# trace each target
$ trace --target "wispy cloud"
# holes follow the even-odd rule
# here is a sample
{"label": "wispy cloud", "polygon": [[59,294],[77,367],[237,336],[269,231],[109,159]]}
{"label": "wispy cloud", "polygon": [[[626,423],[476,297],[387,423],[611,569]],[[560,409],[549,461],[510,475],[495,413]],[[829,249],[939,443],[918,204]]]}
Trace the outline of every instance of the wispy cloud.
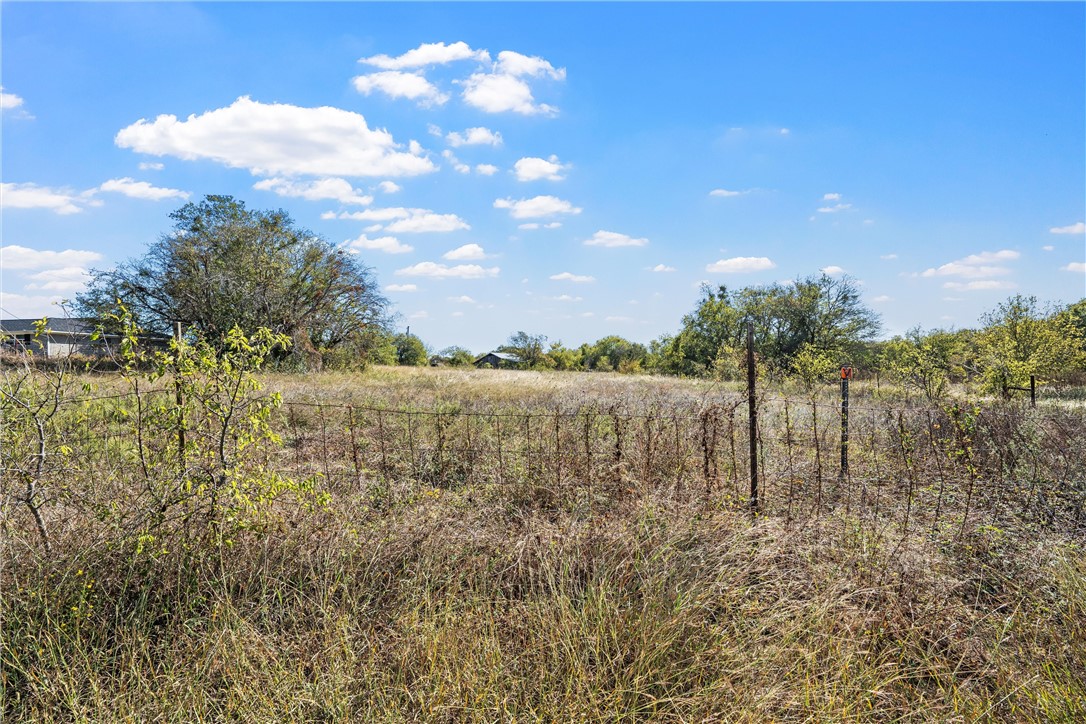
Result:
{"label": "wispy cloud", "polygon": [[439,214],[427,209],[399,207],[386,207],[359,211],[322,214],[322,218],[330,218],[380,222],[392,222],[385,226],[376,223],[373,227],[367,227],[368,232],[383,229],[392,233],[424,233],[447,232],[471,229],[470,225],[456,214]]}
{"label": "wispy cloud", "polygon": [[503,140],[500,132],[496,132],[484,127],[471,127],[462,132],[449,132],[445,137],[448,144],[453,147],[480,145],[488,145],[497,147],[502,145]]}
{"label": "wispy cloud", "polygon": [[76,192],[69,189],[56,189],[31,183],[0,183],[0,201],[4,209],[44,209],[60,215],[67,215],[79,213],[87,206],[101,206],[101,201],[94,199],[95,189],[82,192]]}
{"label": "wispy cloud", "polygon": [[137,181],[128,177],[108,180],[99,186],[99,190],[106,192],[116,192],[132,198],[157,201],[171,198],[186,199],[190,196],[188,192],[176,189],[156,187],[145,181]]}
{"label": "wispy cloud", "polygon": [[102,260],[103,256],[97,252],[86,250],[67,249],[62,251],[38,250],[16,245],[7,245],[0,248],[0,264],[7,270],[34,270],[56,268],[82,267]]}
{"label": "wispy cloud", "polygon": [[1013,282],[1001,280],[978,280],[967,282],[945,282],[942,286],[946,289],[957,291],[980,291],[1009,290],[1017,287]]}
{"label": "wispy cloud", "polygon": [[777,265],[767,257],[734,257],[732,258],[719,260],[706,266],[706,271],[717,273],[748,273],[773,269]]}
{"label": "wispy cloud", "polygon": [[464,60],[473,60],[479,62],[490,62],[490,54],[485,50],[475,50],[462,40],[447,45],[443,42],[433,43],[423,43],[419,47],[394,57],[384,54],[361,58],[357,62],[388,70],[396,70],[446,64]]}
{"label": "wispy cloud", "polygon": [[1082,222],[1078,222],[1067,226],[1050,228],[1050,233],[1057,234],[1072,234],[1077,235],[1082,234],[1086,234],[1086,223]]}
{"label": "wispy cloud", "polygon": [[411,245],[404,244],[394,237],[388,236],[374,238],[370,238],[364,234],[346,243],[348,248],[353,251],[363,250],[378,251],[390,254],[399,254],[412,252],[414,249]]}
{"label": "wispy cloud", "polygon": [[500,272],[500,267],[485,268],[475,264],[450,266],[433,262],[426,261],[395,271],[396,276],[417,276],[441,279],[450,278],[473,279],[496,277]]}
{"label": "wispy cloud", "polygon": [[647,245],[649,242],[647,238],[633,238],[627,235],[615,232],[599,230],[590,238],[582,242],[587,246],[599,246],[611,248],[626,247],[638,247]]}
{"label": "wispy cloud", "polygon": [[589,283],[595,281],[595,277],[587,275],[579,275],[568,272],[563,272],[549,276],[550,280],[563,281],[568,281],[576,283]]}
{"label": "wispy cloud", "polygon": [[373,202],[373,197],[365,194],[354,188],[346,180],[339,178],[327,178],[306,182],[300,182],[278,177],[259,181],[252,186],[256,190],[273,191],[277,196],[300,198],[313,201],[318,200],[334,200],[349,205],[367,205]]}
{"label": "wispy cloud", "polygon": [[978,278],[994,276],[1004,276],[1011,273],[1010,269],[999,264],[1018,259],[1021,254],[1016,251],[1007,249],[993,252],[987,251],[965,257],[922,272],[920,276],[925,277],[948,276],[958,276],[966,278]]}
{"label": "wispy cloud", "polygon": [[357,76],[352,79],[353,85],[358,92],[368,96],[375,92],[380,92],[393,99],[402,98],[414,101],[423,108],[444,105],[449,99],[449,95],[443,92],[420,73],[405,72],[396,70],[389,70],[370,74]]}
{"label": "wispy cloud", "polygon": [[582,209],[574,206],[568,201],[550,195],[542,195],[531,198],[518,200],[506,199],[498,199],[494,201],[493,208],[508,209],[512,218],[518,219],[539,218],[560,214],[580,214]]}

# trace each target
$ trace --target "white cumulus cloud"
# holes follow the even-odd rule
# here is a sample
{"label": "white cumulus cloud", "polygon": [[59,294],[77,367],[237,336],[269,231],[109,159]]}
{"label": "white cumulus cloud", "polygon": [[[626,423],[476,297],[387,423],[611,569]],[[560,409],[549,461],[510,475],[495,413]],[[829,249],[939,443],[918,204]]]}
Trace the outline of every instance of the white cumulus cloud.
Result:
{"label": "white cumulus cloud", "polygon": [[464,220],[454,214],[439,214],[423,210],[413,210],[421,213],[414,213],[408,217],[393,222],[386,226],[386,231],[397,233],[435,233],[450,232],[460,230],[466,230],[471,228]]}
{"label": "white cumulus cloud", "polygon": [[776,264],[767,257],[736,257],[732,258],[719,260],[706,266],[706,271],[720,273],[747,273],[767,270],[775,268]]}
{"label": "white cumulus cloud", "polygon": [[561,181],[566,177],[562,174],[570,167],[560,163],[558,156],[552,155],[547,159],[532,157],[521,158],[514,165],[514,171],[518,180],[524,182],[539,180]]}
{"label": "white cumulus cloud", "polygon": [[468,260],[480,260],[489,258],[482,246],[474,243],[470,243],[444,253],[443,258],[449,260],[463,261]]}
{"label": "white cumulus cloud", "polygon": [[727,189],[720,188],[710,191],[709,196],[726,198],[742,196],[750,193],[750,190],[729,190]]}
{"label": "white cumulus cloud", "polygon": [[527,199],[515,200],[509,199],[498,199],[494,201],[494,208],[508,209],[512,218],[520,219],[537,218],[551,216],[557,214],[580,214],[582,209],[574,206],[568,201],[547,195],[542,195]]}
{"label": "white cumulus cloud", "polygon": [[356,91],[368,96],[374,92],[380,92],[392,98],[403,98],[417,102],[422,107],[440,106],[448,102],[449,96],[419,73],[414,73],[390,70],[355,77],[352,81]]}
{"label": "white cumulus cloud", "polygon": [[102,255],[98,252],[70,249],[59,251],[33,249],[17,245],[0,246],[0,265],[6,270],[36,270],[43,269],[81,267],[102,260]]}
{"label": "white cumulus cloud", "polygon": [[99,190],[107,192],[116,192],[132,198],[151,200],[155,201],[172,198],[186,199],[190,196],[188,192],[170,188],[156,187],[145,181],[137,181],[128,177],[117,179],[111,179],[100,185]]}
{"label": "white cumulus cloud", "polygon": [[[503,142],[500,132],[496,132],[484,127],[471,127],[462,132],[449,132],[445,137],[448,144],[453,147],[457,147],[475,145],[490,145],[496,147],[501,146]],[[438,129],[438,135],[440,135],[440,129]]]}
{"label": "white cumulus cloud", "polygon": [[395,271],[396,276],[417,276],[441,279],[450,278],[475,279],[491,277],[496,277],[500,272],[500,267],[485,268],[474,264],[450,266],[438,263],[426,261]]}
{"label": "white cumulus cloud", "polygon": [[71,293],[83,290],[90,278],[88,271],[81,267],[72,266],[46,270],[31,274],[25,277],[31,282],[26,285],[25,289],[31,291],[42,291],[58,293]]}
{"label": "white cumulus cloud", "polygon": [[396,193],[402,190],[401,186],[400,186],[394,182],[386,180],[379,183],[377,188],[382,192],[388,194]]}
{"label": "white cumulus cloud", "polygon": [[322,218],[332,218],[364,221],[393,222],[384,227],[379,223],[365,229],[371,232],[383,229],[393,233],[410,233],[447,232],[472,228],[464,220],[454,214],[438,214],[428,209],[397,207],[386,207],[334,214],[330,217],[326,214],[322,214]]}
{"label": "white cumulus cloud", "polygon": [[647,238],[633,238],[627,235],[611,231],[599,230],[590,238],[584,241],[583,244],[589,246],[599,246],[611,248],[624,247],[635,247],[647,245],[649,242]]}
{"label": "white cumulus cloud", "polygon": [[393,292],[406,293],[419,291],[417,285],[413,284],[390,284],[384,287],[384,290],[388,292]]}
{"label": "white cumulus cloud", "polygon": [[830,265],[820,269],[820,272],[828,276],[833,276],[840,275],[845,273],[845,271],[842,267],[834,265]]}
{"label": "white cumulus cloud", "polygon": [[654,266],[650,268],[650,271],[657,273],[665,273],[678,271],[675,267],[669,266],[661,263]]}
{"label": "white cumulus cloud", "polygon": [[555,115],[558,109],[547,104],[536,103],[532,90],[525,78],[548,78],[558,81],[565,80],[565,69],[556,69],[547,61],[539,57],[527,56],[511,51],[502,51],[490,72],[475,73],[463,82],[464,88],[462,96],[465,102],[472,106],[489,113],[513,112],[525,115]]}
{"label": "white cumulus cloud", "polygon": [[965,257],[922,272],[920,276],[924,277],[947,276],[958,276],[966,278],[977,278],[993,276],[1003,276],[1011,273],[1011,269],[998,265],[1004,262],[1016,260],[1020,257],[1020,253],[1013,250],[1002,250],[993,252],[987,251]]}
{"label": "white cumulus cloud", "polygon": [[490,61],[490,54],[485,50],[474,50],[465,42],[460,41],[447,45],[443,42],[422,44],[418,47],[399,56],[393,57],[383,54],[362,58],[358,62],[387,70],[395,70],[409,68],[418,68],[435,65],[441,65],[463,60],[472,60],[485,63]]}
{"label": "white cumulus cloud", "polygon": [[1067,226],[1050,228],[1050,233],[1057,234],[1086,234],[1086,223],[1082,222],[1078,222]]}
{"label": "white cumulus cloud", "polygon": [[160,171],[164,169],[164,164],[160,162],[141,162],[138,164],[138,168],[145,171],[149,170],[154,171]]}
{"label": "white cumulus cloud", "polygon": [[61,216],[82,212],[86,206],[100,206],[101,202],[93,199],[94,190],[83,192],[75,192],[68,189],[55,189],[31,183],[0,183],[0,200],[3,208],[36,209],[46,209]]}
{"label": "white cumulus cloud", "polygon": [[15,109],[23,106],[24,100],[19,96],[13,93],[4,92],[2,86],[0,86],[0,109],[7,110]]}
{"label": "white cumulus cloud", "polygon": [[487,176],[491,176],[498,172],[498,167],[491,164],[479,164],[474,167],[477,174]]}
{"label": "white cumulus cloud", "polygon": [[151,121],[142,119],[118,132],[114,141],[119,147],[157,156],[171,155],[186,160],[209,159],[233,168],[244,168],[261,175],[275,174],[358,177],[382,176],[397,177],[425,174],[437,170],[415,142],[410,144],[411,152],[404,152],[387,130],[369,128],[364,117],[356,113],[328,106],[309,108],[285,104],[264,104],[243,96],[229,106],[179,120],[176,116],[164,114]]}
{"label": "white cumulus cloud", "polygon": [[374,238],[370,238],[364,234],[354,239],[347,242],[347,246],[351,251],[356,252],[360,250],[365,250],[378,251],[390,254],[395,254],[408,253],[414,250],[412,246],[402,243],[394,237],[388,236]]}
{"label": "white cumulus cloud", "polygon": [[1067,265],[1061,268],[1061,270],[1066,271],[1081,273],[1086,272],[1086,263],[1080,262],[1072,262]]}

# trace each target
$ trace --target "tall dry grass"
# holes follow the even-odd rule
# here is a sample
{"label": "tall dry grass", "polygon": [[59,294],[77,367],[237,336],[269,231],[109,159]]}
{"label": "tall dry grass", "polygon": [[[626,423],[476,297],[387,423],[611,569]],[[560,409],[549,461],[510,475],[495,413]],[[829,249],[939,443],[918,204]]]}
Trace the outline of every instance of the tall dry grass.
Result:
{"label": "tall dry grass", "polygon": [[[0,661],[4,716],[9,721],[805,721],[1082,721],[1086,716],[1086,564],[1080,531],[1036,517],[982,515],[1000,498],[979,496],[970,526],[902,525],[901,510],[833,504],[799,521],[779,513],[753,519],[719,490],[694,494],[674,485],[640,484],[634,466],[622,478],[560,487],[523,477],[507,484],[479,479],[454,485],[407,480],[394,497],[376,497],[368,486],[337,484],[326,506],[303,505],[284,499],[264,522],[225,542],[180,527],[140,551],[73,503],[52,512],[53,552],[43,554],[24,511],[4,507]],[[296,399],[378,399],[392,405],[483,404],[553,408],[555,399],[664,403],[718,392],[697,384],[593,376],[556,383],[551,375],[505,378],[378,372],[371,377],[271,378]],[[132,462],[119,443],[91,469],[64,469],[68,488],[123,506]],[[1068,428],[1067,446],[1081,443],[1082,428]]]}

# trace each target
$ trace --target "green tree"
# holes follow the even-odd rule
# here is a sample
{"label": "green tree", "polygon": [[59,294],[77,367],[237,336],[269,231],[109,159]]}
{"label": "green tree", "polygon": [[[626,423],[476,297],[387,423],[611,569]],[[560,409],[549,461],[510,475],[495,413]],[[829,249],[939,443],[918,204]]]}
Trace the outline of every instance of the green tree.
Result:
{"label": "green tree", "polygon": [[400,334],[395,336],[396,364],[403,366],[423,366],[429,363],[428,352],[424,343],[417,336],[409,334]]}
{"label": "green tree", "polygon": [[551,343],[547,356],[551,361],[555,369],[562,371],[568,371],[582,369],[582,356],[579,350],[571,349],[564,346],[561,341],[556,341]]}
{"label": "green tree", "polygon": [[1034,296],[1015,295],[982,317],[983,328],[979,340],[985,386],[991,392],[1008,395],[1010,387],[1025,387],[1031,374],[1044,381],[1055,379],[1068,372],[1081,371],[1086,364],[1083,337],[1070,310],[1050,307],[1042,307]]}
{"label": "green tree", "polygon": [[372,272],[353,255],[300,227],[283,211],[252,211],[230,196],[210,196],[197,203],[189,203],[172,213],[173,229],[159,238],[142,257],[128,260],[109,270],[92,270],[88,291],[77,296],[77,311],[83,316],[105,321],[119,298],[142,328],[168,334],[174,321],[180,321],[204,338],[216,343],[236,326],[249,335],[262,327],[292,339],[294,352],[309,365],[320,365],[322,352],[343,347],[352,349],[363,361],[387,324],[387,300],[380,294]]}
{"label": "green tree", "polygon": [[474,363],[475,355],[469,350],[459,346],[451,346],[443,349],[437,354],[450,365],[457,367],[465,367],[470,366]]}
{"label": "green tree", "polygon": [[553,366],[553,361],[546,356],[545,345],[548,338],[544,335],[531,335],[523,331],[519,331],[509,337],[506,343],[500,347],[498,351],[514,354],[520,359],[520,366],[527,369]]}
{"label": "green tree", "polygon": [[745,346],[746,322],[753,322],[755,349],[760,359],[777,372],[792,372],[795,357],[802,350],[842,362],[862,352],[864,344],[879,332],[879,316],[862,304],[857,283],[847,277],[822,276],[797,279],[793,284],[774,284],[731,291],[722,285],[715,290],[703,286],[703,296],[694,312],[683,317],[681,331],[660,341],[661,367],[666,371],[687,375],[712,374],[725,377],[735,376],[740,369],[739,361]]}
{"label": "green tree", "polygon": [[612,335],[603,338],[591,345],[586,345],[582,355],[585,368],[595,370],[614,370],[626,373],[639,371],[649,352],[644,345],[627,340],[619,336]]}
{"label": "green tree", "polygon": [[934,401],[944,396],[951,381],[964,378],[966,374],[967,345],[963,333],[935,330],[925,333],[919,328],[913,328],[903,337],[896,337],[885,344],[882,354],[881,367],[892,379],[896,379],[906,387],[916,389],[929,400]]}

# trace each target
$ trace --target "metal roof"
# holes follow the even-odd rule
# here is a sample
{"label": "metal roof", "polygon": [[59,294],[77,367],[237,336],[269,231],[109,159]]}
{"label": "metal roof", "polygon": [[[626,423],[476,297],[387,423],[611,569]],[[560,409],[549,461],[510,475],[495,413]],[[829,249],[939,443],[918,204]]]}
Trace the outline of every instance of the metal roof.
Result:
{"label": "metal roof", "polygon": [[[55,318],[47,318],[46,327],[47,332],[78,334],[89,334],[94,332],[96,328],[95,320],[84,318],[73,318],[57,317]],[[36,329],[36,325],[40,318],[38,319],[6,319],[0,320],[0,331],[10,334],[19,333],[33,333]]]}

